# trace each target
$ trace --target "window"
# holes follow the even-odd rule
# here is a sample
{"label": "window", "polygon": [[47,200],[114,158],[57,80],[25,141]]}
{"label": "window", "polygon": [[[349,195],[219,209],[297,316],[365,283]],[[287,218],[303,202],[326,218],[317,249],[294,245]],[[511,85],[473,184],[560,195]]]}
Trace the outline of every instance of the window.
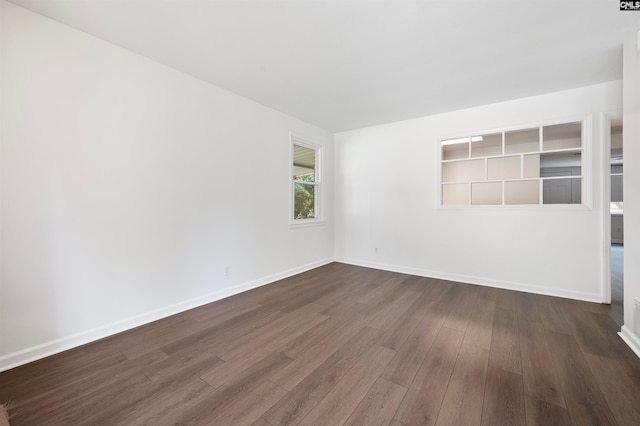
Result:
{"label": "window", "polygon": [[617,202],[612,201],[610,204],[610,210],[611,214],[623,214],[624,210],[623,206],[624,202],[621,201]]}
{"label": "window", "polygon": [[501,205],[582,204],[584,159],[582,121],[483,134],[476,134],[461,138],[442,140],[440,144],[441,156],[441,194],[440,205]]}
{"label": "window", "polygon": [[321,147],[298,137],[291,136],[291,173],[292,177],[291,184],[291,218],[290,223],[294,225],[315,224],[321,222],[321,214],[320,203],[321,193],[320,189],[321,185],[321,174],[320,170],[321,158]]}

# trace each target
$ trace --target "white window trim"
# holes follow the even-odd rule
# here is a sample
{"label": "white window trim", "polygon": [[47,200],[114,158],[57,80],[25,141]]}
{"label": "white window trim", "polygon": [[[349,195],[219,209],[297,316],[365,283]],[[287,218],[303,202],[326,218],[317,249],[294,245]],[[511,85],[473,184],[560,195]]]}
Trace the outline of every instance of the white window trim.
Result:
{"label": "white window trim", "polygon": [[[437,154],[436,180],[437,184],[436,199],[436,210],[490,210],[494,209],[507,210],[592,210],[593,205],[592,147],[593,129],[593,113],[586,116],[585,115],[565,117],[561,119],[540,121],[516,126],[481,130],[447,135],[438,138],[436,146]],[[537,204],[515,205],[506,204],[494,205],[469,204],[465,205],[442,205],[442,141],[447,140],[466,137],[472,135],[488,134],[521,130],[532,128],[562,124],[574,122],[582,122],[582,204]]]}
{"label": "white window trim", "polygon": [[[289,224],[290,228],[299,228],[323,225],[325,222],[323,210],[324,191],[324,187],[322,183],[323,173],[323,145],[314,142],[308,138],[294,133],[290,133],[289,152],[289,171],[288,175],[289,185]],[[296,145],[315,150],[316,154],[315,187],[316,185],[315,198],[316,219],[295,219],[293,215],[294,209],[294,181],[292,178],[293,174],[294,152],[294,145]]]}

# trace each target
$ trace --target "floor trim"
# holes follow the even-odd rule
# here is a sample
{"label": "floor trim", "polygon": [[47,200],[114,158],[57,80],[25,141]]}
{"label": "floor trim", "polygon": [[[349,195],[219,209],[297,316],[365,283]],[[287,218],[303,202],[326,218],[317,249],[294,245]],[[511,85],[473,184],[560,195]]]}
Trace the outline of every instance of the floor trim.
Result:
{"label": "floor trim", "polygon": [[623,325],[620,332],[618,334],[622,339],[632,350],[640,359],[640,338],[627,327]]}
{"label": "floor trim", "polygon": [[479,277],[459,274],[455,274],[411,267],[380,263],[347,258],[335,258],[336,262],[382,270],[439,279],[498,288],[557,297],[567,298],[596,303],[602,303],[602,295],[571,291],[561,290],[545,287],[534,286],[518,283],[501,281]]}

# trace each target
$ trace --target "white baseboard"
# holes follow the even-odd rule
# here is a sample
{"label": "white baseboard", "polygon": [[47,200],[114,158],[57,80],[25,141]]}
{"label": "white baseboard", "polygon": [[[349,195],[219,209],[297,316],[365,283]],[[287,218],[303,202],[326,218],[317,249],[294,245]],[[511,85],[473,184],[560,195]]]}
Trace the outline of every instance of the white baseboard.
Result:
{"label": "white baseboard", "polygon": [[334,260],[337,262],[389,271],[426,277],[478,285],[545,295],[579,300],[598,303],[602,303],[602,295],[571,291],[561,290],[553,288],[542,287],[519,283],[507,282],[480,277],[436,271],[411,267],[380,263],[357,259],[341,258],[339,257]]}
{"label": "white baseboard", "polygon": [[332,258],[314,262],[221,290],[174,304],[115,322],[81,332],[7,354],[0,357],[0,372],[73,348],[164,318],[191,309],[265,285],[333,262]]}
{"label": "white baseboard", "polygon": [[622,339],[633,351],[640,359],[640,338],[627,327],[626,326],[622,326],[621,330],[618,334]]}

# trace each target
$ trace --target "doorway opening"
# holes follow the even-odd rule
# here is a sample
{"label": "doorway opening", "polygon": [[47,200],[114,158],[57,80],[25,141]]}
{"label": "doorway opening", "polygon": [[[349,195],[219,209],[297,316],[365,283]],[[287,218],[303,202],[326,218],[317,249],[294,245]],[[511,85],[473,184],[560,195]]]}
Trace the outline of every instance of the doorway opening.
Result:
{"label": "doorway opening", "polygon": [[619,325],[623,326],[623,284],[624,280],[623,271],[624,247],[624,215],[623,182],[624,165],[623,160],[623,145],[622,134],[623,124],[622,119],[610,120],[610,165],[609,169],[610,177],[610,232],[611,236],[610,257],[611,301],[611,316]]}

